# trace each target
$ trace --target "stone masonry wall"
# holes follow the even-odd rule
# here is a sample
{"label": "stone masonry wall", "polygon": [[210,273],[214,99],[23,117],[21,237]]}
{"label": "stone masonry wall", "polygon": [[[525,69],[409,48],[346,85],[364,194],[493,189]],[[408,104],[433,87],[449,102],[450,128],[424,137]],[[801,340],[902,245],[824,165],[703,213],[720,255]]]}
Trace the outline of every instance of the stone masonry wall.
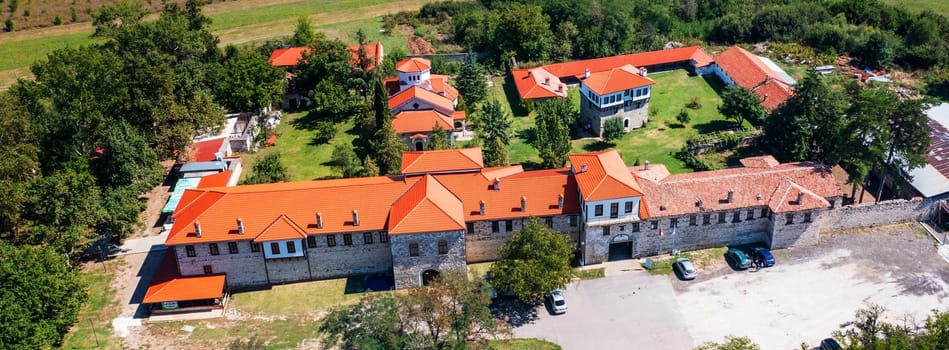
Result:
{"label": "stone masonry wall", "polygon": [[176,255],[180,273],[183,276],[204,275],[204,266],[210,265],[213,273],[226,273],[228,287],[237,289],[256,286],[267,285],[268,283],[264,262],[263,252],[251,252],[250,240],[236,241],[238,248],[238,254],[229,254],[227,242],[217,242],[219,255],[211,255],[209,244],[202,243],[193,245],[195,249],[195,257],[187,257],[186,245],[180,245],[169,247]]}
{"label": "stone masonry wall", "polygon": [[[392,255],[388,242],[380,242],[379,232],[372,232],[372,243],[366,244],[362,232],[352,233],[352,245],[348,246],[344,244],[343,234],[335,234],[336,246],[328,247],[326,234],[315,235],[316,248],[307,248],[306,252],[309,259],[309,267],[314,279],[322,279],[364,274],[388,273],[392,267]],[[309,247],[308,243],[304,241],[305,246]]]}
{"label": "stone masonry wall", "polygon": [[311,276],[309,272],[306,255],[301,257],[266,259],[266,267],[269,280],[271,284],[281,284],[293,282],[310,280]]}
{"label": "stone masonry wall", "polygon": [[[390,244],[395,284],[396,289],[410,288],[421,285],[421,276],[423,272],[430,269],[442,272],[455,269],[464,271],[466,269],[464,231],[450,231],[444,232],[394,235],[390,237]],[[447,240],[448,246],[448,253],[443,255],[438,254],[438,242],[441,238]],[[419,244],[419,256],[410,256],[409,245],[414,242]]]}
{"label": "stone masonry wall", "polygon": [[792,225],[787,223],[787,215],[792,213],[778,213],[773,216],[772,225],[772,232],[771,249],[777,249],[786,248],[794,246],[803,246],[817,244],[821,227],[821,217],[827,210],[810,211],[811,217],[811,221],[804,221],[805,217],[805,212],[801,212],[793,213],[794,217]]}
{"label": "stone masonry wall", "polygon": [[935,205],[936,198],[921,200],[895,200],[839,207],[829,210],[821,217],[820,232],[829,232],[864,227],[869,227],[893,224],[910,221],[916,221],[928,217]]}
{"label": "stone masonry wall", "polygon": [[[507,232],[506,227],[505,220],[500,220],[499,227],[499,232],[492,232],[492,224],[493,220],[473,222],[474,228],[474,232],[467,232],[465,236],[466,250],[466,259],[468,263],[475,263],[496,260],[498,252],[501,247],[512,234],[512,232],[521,230],[526,219],[517,218],[519,219],[512,219],[512,230]],[[575,214],[577,217],[577,225],[571,228],[569,220],[571,215],[560,215],[552,217],[552,225],[551,229],[556,232],[568,234],[572,242],[578,242],[579,224],[579,214]]]}

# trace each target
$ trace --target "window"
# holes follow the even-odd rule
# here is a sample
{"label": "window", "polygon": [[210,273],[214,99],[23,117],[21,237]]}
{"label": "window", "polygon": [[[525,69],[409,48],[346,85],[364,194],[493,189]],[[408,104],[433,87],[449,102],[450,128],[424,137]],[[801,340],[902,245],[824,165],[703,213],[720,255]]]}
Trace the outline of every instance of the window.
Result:
{"label": "window", "polygon": [[631,226],[631,231],[634,232],[640,232],[640,224],[638,223],[633,223]]}
{"label": "window", "polygon": [[373,243],[373,239],[372,232],[366,232],[363,234],[364,238],[364,244],[371,244]]}
{"label": "window", "polygon": [[211,265],[204,265],[203,268],[204,273],[207,274],[211,274],[213,273],[213,269]]}
{"label": "window", "polygon": [[[632,201],[628,201],[626,202],[625,203],[625,213],[631,213],[633,210],[633,203]],[[628,125],[628,119],[627,121],[627,127]]]}
{"label": "window", "polygon": [[572,227],[576,227],[578,224],[578,218],[576,215],[573,215],[569,216],[569,225]]}
{"label": "window", "polygon": [[328,235],[327,237],[326,235],[327,242],[327,246],[330,247],[334,247],[336,246],[336,242],[335,235]]}
{"label": "window", "polygon": [[552,228],[553,224],[553,218],[551,217],[543,217],[545,225],[551,228]]}
{"label": "window", "polygon": [[287,252],[288,254],[292,254],[296,253],[296,248],[295,241],[288,241],[287,243],[286,241]]}
{"label": "window", "polygon": [[470,234],[474,232],[474,224],[473,222],[469,222],[467,223],[466,224],[466,232]]}
{"label": "window", "polygon": [[443,239],[442,239],[438,241],[438,253],[441,255],[446,255],[448,252],[448,244],[447,240]]}
{"label": "window", "polygon": [[721,212],[719,213],[718,214],[718,223],[725,223],[726,221],[726,214],[725,212]]}
{"label": "window", "polygon": [[610,206],[610,218],[616,218],[618,217],[619,207],[619,203],[611,203]]}
{"label": "window", "polygon": [[413,242],[409,243],[409,255],[413,257],[418,257],[419,255],[419,246],[417,242]]}
{"label": "window", "polygon": [[750,209],[747,211],[746,220],[750,220],[754,219],[754,209]]}
{"label": "window", "polygon": [[603,226],[603,236],[607,236],[610,235],[610,226],[606,225],[608,226]]}
{"label": "window", "polygon": [[187,257],[195,257],[196,255],[195,250],[193,245],[187,245],[186,247],[185,245],[186,253]]}
{"label": "window", "polygon": [[505,220],[505,228],[506,232],[512,232],[513,230],[513,221],[511,220]]}
{"label": "window", "polygon": [[789,225],[794,223],[794,215],[793,213],[789,213],[787,214],[786,215],[786,224]]}
{"label": "window", "polygon": [[811,213],[809,212],[805,213],[804,212],[804,217],[802,222],[807,223],[811,222]]}
{"label": "window", "polygon": [[271,253],[274,254],[281,254],[281,250],[280,245],[278,242],[275,242],[271,243]]}
{"label": "window", "polygon": [[594,208],[594,215],[597,216],[602,216],[603,214],[603,205],[596,205]]}
{"label": "window", "polygon": [[308,248],[315,248],[317,247],[316,240],[315,236],[307,236],[307,244]]}
{"label": "window", "polygon": [[740,211],[737,211],[733,212],[733,218],[732,222],[735,223],[741,222],[740,215]]}
{"label": "window", "polygon": [[353,245],[352,240],[352,235],[350,234],[343,234],[344,245],[346,246],[350,246]]}
{"label": "window", "polygon": [[670,221],[670,227],[677,227],[678,223],[678,218],[671,218]]}
{"label": "window", "polygon": [[380,243],[387,243],[388,241],[388,237],[387,232],[379,232],[379,239]]}
{"label": "window", "polygon": [[694,215],[690,215],[689,220],[689,226],[696,226],[697,216],[693,214]]}
{"label": "window", "polygon": [[654,220],[650,222],[650,226],[653,231],[654,230],[658,229],[658,221]]}
{"label": "window", "polygon": [[259,243],[251,242],[251,251],[254,252],[260,252],[261,248],[261,244]]}
{"label": "window", "polygon": [[625,225],[620,225],[619,227],[619,231],[621,232],[625,231]]}
{"label": "window", "polygon": [[238,252],[238,247],[236,242],[228,242],[228,247],[230,255],[231,254],[237,254]]}
{"label": "window", "polygon": [[219,248],[217,244],[218,243],[210,243],[209,246],[210,254],[213,255],[219,255]]}
{"label": "window", "polygon": [[764,218],[765,217],[770,217],[769,210],[769,208],[762,208],[760,217]]}
{"label": "window", "polygon": [[706,225],[710,224],[710,214],[706,213],[707,214],[703,214],[703,225]]}

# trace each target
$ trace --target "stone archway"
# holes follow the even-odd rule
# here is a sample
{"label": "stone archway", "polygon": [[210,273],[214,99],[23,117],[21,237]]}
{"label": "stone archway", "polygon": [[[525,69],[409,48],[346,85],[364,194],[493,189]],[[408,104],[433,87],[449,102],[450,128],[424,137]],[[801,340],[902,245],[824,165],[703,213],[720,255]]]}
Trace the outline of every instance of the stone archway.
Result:
{"label": "stone archway", "polygon": [[424,149],[424,143],[421,141],[416,141],[415,144],[415,151],[423,151]]}
{"label": "stone archway", "polygon": [[618,234],[611,239],[608,252],[608,261],[624,260],[633,258],[633,242],[632,237],[626,234]]}
{"label": "stone archway", "polygon": [[421,276],[422,284],[423,286],[427,286],[429,285],[436,280],[437,280],[440,274],[437,270],[430,269],[422,272]]}

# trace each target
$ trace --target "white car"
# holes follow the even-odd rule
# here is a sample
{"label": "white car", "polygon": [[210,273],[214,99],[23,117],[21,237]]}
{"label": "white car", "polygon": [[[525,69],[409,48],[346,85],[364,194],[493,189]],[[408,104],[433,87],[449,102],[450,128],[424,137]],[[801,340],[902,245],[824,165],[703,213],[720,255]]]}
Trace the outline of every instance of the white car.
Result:
{"label": "white car", "polygon": [[557,289],[549,293],[548,297],[551,307],[553,314],[562,314],[566,312],[567,308],[562,290]]}

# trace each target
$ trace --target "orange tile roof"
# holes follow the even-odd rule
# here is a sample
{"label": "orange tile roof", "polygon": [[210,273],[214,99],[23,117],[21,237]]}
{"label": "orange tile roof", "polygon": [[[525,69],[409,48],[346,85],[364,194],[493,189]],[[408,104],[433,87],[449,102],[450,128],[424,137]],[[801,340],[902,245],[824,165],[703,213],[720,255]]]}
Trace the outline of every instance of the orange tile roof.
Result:
{"label": "orange tile roof", "polygon": [[458,90],[448,83],[449,78],[445,75],[431,74],[430,76],[429,85],[432,91],[437,93],[453,101],[458,98]]}
{"label": "orange tile roof", "polygon": [[400,92],[402,86],[407,85],[400,81],[398,77],[389,77],[391,78],[386,78],[382,80],[385,87],[390,97]]}
{"label": "orange tile roof", "polygon": [[628,64],[621,67],[601,72],[591,74],[589,78],[582,80],[581,84],[586,86],[597,94],[602,96],[603,95],[641,87],[649,86],[655,84],[654,80],[641,76],[636,68]]}
{"label": "orange tile roof", "polygon": [[429,60],[423,58],[413,57],[409,57],[397,62],[396,67],[397,71],[402,72],[408,73],[415,72],[420,72],[431,69],[431,65]]}
{"label": "orange tile roof", "polygon": [[715,61],[724,72],[738,85],[749,89],[753,89],[763,83],[769,78],[783,80],[780,76],[759,59],[759,58],[741,47],[733,46],[716,56]]}
{"label": "orange tile roof", "polygon": [[465,111],[456,111],[452,113],[451,118],[453,120],[464,120],[467,118],[466,113]]}
{"label": "orange tile roof", "polygon": [[542,66],[550,73],[561,78],[572,76],[578,78],[583,77],[585,70],[589,69],[591,73],[609,70],[629,64],[638,67],[644,67],[693,60],[700,67],[711,63],[710,57],[698,46],[688,47],[631,54],[553,64]]}
{"label": "orange tile roof", "polygon": [[440,125],[445,130],[451,130],[453,127],[451,118],[434,110],[408,110],[397,113],[392,121],[393,127],[396,133],[400,134],[413,133],[431,132],[436,125]]}
{"label": "orange tile roof", "polygon": [[[579,199],[577,195],[577,185],[570,173],[569,169],[553,169],[524,172],[520,166],[514,167],[494,168],[500,176],[498,190],[493,189],[493,180],[480,173],[438,174],[433,176],[460,198],[464,207],[465,221],[472,221],[506,219],[560,215],[580,213]],[[485,215],[480,214],[480,201],[485,201]],[[526,210],[521,212],[521,200],[526,196]],[[563,206],[558,208],[558,199],[563,195]],[[487,173],[493,169],[484,169]]]}
{"label": "orange tile roof", "polygon": [[196,142],[192,145],[195,150],[192,159],[193,162],[206,162],[215,160],[216,153],[220,152],[226,137],[221,137],[213,139]]}
{"label": "orange tile roof", "polygon": [[767,111],[771,111],[784,104],[793,93],[793,88],[777,80],[772,79],[768,79],[765,83],[760,85],[753,89],[753,91],[761,100],[761,104]]}
{"label": "orange tile roof", "polygon": [[[700,213],[697,202],[701,200],[703,211],[716,211],[768,206],[773,212],[786,212],[830,207],[829,202],[825,198],[837,197],[842,195],[836,180],[830,171],[806,162],[780,164],[770,156],[752,158],[742,163],[752,165],[745,167],[671,175],[663,177],[649,176],[656,173],[658,168],[666,169],[662,164],[651,164],[649,171],[643,171],[641,166],[630,169],[639,179],[646,197],[649,201],[649,210],[656,216],[670,216]],[[799,206],[796,202],[798,193],[804,193],[804,200]],[[728,190],[733,191],[732,202],[726,202]]]}
{"label": "orange tile roof", "polygon": [[281,214],[268,226],[255,237],[253,242],[263,242],[306,238],[306,231],[291,219],[284,214]]}
{"label": "orange tile roof", "polygon": [[231,169],[226,171],[215,174],[201,177],[199,183],[197,187],[202,188],[221,187],[226,186],[229,180],[232,173],[233,173]]}
{"label": "orange tile roof", "polygon": [[426,175],[392,204],[389,215],[388,231],[389,235],[396,235],[410,233],[419,233],[464,230],[465,226],[462,203],[456,196],[430,175]]}
{"label": "orange tile roof", "polygon": [[453,102],[445,97],[418,86],[413,86],[396,94],[389,99],[389,103],[390,109],[394,109],[416,99],[426,102],[446,111],[454,111],[454,106]]}
{"label": "orange tile roof", "polygon": [[408,138],[413,139],[418,139],[427,138],[428,136],[427,134],[423,133],[417,133],[412,135]]}
{"label": "orange tile roof", "polygon": [[274,50],[268,60],[271,65],[279,67],[293,67],[298,65],[304,54],[310,50],[306,47],[288,47],[286,48],[279,48]]}
{"label": "orange tile roof", "polygon": [[[372,60],[372,63],[368,65],[368,69],[371,69],[381,65],[383,58],[381,54],[383,48],[381,42],[377,42],[374,44],[369,44],[365,45],[366,53],[366,57]],[[358,63],[358,55],[359,45],[357,44],[347,46],[347,50],[351,52],[352,56],[351,65],[352,63],[355,67]]]}
{"label": "orange tile roof", "polygon": [[404,152],[402,159],[401,173],[407,175],[427,173],[459,172],[462,171],[467,172],[479,170],[484,167],[482,153],[480,148],[466,148],[462,149],[458,149],[431,151],[426,151]]}
{"label": "orange tile roof", "polygon": [[143,303],[157,303],[169,301],[186,301],[219,298],[223,295],[224,286],[226,278],[224,274],[195,276],[189,277],[179,277],[175,254],[167,251],[153,277],[151,284],[147,290],[143,299]]}
{"label": "orange tile roof", "polygon": [[[568,155],[576,180],[585,201],[592,201],[619,198],[642,196],[643,192],[638,181],[631,174],[617,151],[611,150],[590,153]],[[582,170],[585,164],[586,171]]]}
{"label": "orange tile roof", "polygon": [[511,73],[519,94],[522,99],[534,99],[558,97],[567,97],[567,88],[565,84],[560,81],[560,79],[547,71],[542,67],[527,69],[514,69]]}

